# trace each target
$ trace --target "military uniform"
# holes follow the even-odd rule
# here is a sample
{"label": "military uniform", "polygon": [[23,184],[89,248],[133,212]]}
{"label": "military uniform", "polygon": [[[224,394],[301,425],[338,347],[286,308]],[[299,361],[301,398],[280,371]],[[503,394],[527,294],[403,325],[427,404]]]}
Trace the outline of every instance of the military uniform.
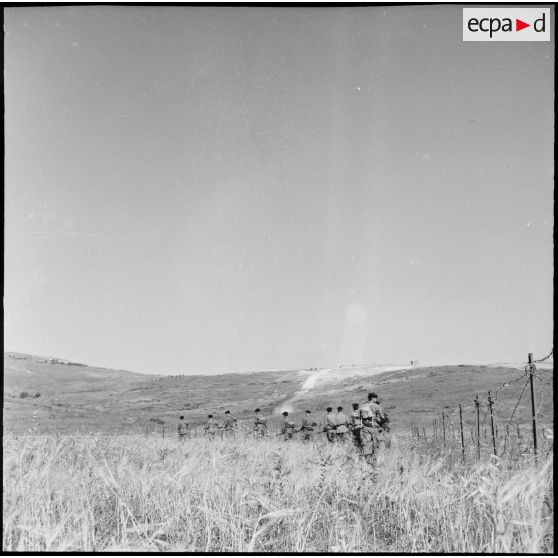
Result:
{"label": "military uniform", "polygon": [[313,418],[308,413],[302,420],[302,425],[301,429],[303,432],[303,440],[308,441],[312,440],[314,428],[317,424]]}
{"label": "military uniform", "polygon": [[234,436],[236,427],[237,419],[233,417],[229,414],[228,413],[225,417],[223,424],[224,432],[226,437],[232,437]]}
{"label": "military uniform", "polygon": [[352,433],[354,445],[359,449],[361,449],[362,445],[360,434],[361,432],[362,424],[360,416],[360,409],[354,409],[350,415],[350,428]]}
{"label": "military uniform", "polygon": [[180,440],[184,442],[185,439],[190,437],[190,428],[188,424],[186,423],[184,419],[180,419],[178,425],[178,435]]}
{"label": "military uniform", "polygon": [[362,422],[361,435],[363,454],[369,464],[374,464],[376,460],[378,450],[382,440],[382,431],[381,424],[386,419],[386,415],[380,405],[373,401],[369,401],[361,405],[360,414]]}
{"label": "military uniform", "polygon": [[335,414],[331,411],[326,414],[325,421],[324,430],[326,434],[328,441],[333,443],[335,440],[336,433]]}
{"label": "military uniform", "polygon": [[205,431],[207,436],[212,441],[215,437],[215,435],[218,430],[219,426],[217,421],[215,418],[211,417],[212,418],[209,418],[207,423],[205,427]]}
{"label": "military uniform", "polygon": [[390,420],[387,414],[383,409],[378,400],[374,400],[378,425],[378,442],[379,446],[383,444],[385,447],[389,447],[390,443],[390,435],[389,437],[390,425],[389,427]]}
{"label": "military uniform", "polygon": [[281,434],[283,434],[285,440],[288,440],[292,439],[295,432],[295,422],[287,416],[283,416],[281,427]]}
{"label": "military uniform", "polygon": [[262,415],[257,413],[255,418],[254,425],[254,432],[255,436],[259,438],[267,436],[267,418]]}
{"label": "military uniform", "polygon": [[336,434],[337,440],[343,444],[347,439],[349,431],[350,421],[349,417],[341,411],[337,411],[339,412],[335,416]]}

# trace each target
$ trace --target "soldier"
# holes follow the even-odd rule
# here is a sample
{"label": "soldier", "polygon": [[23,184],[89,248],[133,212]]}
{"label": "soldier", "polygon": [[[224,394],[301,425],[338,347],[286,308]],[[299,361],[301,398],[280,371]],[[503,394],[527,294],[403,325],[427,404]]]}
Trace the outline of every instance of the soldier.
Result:
{"label": "soldier", "polygon": [[258,407],[255,411],[254,432],[255,437],[260,438],[267,436],[267,418],[262,415]]}
{"label": "soldier", "polygon": [[208,414],[208,421],[205,427],[205,432],[208,439],[213,440],[215,437],[216,432],[217,432],[219,427],[218,423],[216,419],[214,419],[212,414]]}
{"label": "soldier", "polygon": [[382,432],[390,433],[390,421],[389,417],[386,413],[381,406],[381,401],[377,394],[373,393],[374,397],[373,396],[373,401],[377,407],[377,413],[379,420],[379,425]]}
{"label": "soldier", "polygon": [[301,430],[303,431],[303,441],[307,442],[311,441],[313,437],[313,433],[314,427],[318,425],[311,415],[311,411],[306,409],[302,422]]}
{"label": "soldier", "polygon": [[347,439],[347,433],[349,432],[350,420],[348,416],[343,413],[343,407],[339,406],[337,409],[337,413],[335,416],[336,433],[337,441],[341,443],[345,443]]}
{"label": "soldier", "polygon": [[287,416],[290,414],[286,411],[282,413],[283,417],[281,427],[281,433],[284,437],[285,441],[292,439],[295,431],[295,422]]}
{"label": "soldier", "polygon": [[379,445],[383,445],[387,448],[389,448],[391,444],[390,429],[390,421],[389,417],[386,412],[382,409],[380,398],[374,393],[375,396],[372,400],[377,407],[377,417],[379,436]]}
{"label": "soldier", "polygon": [[326,432],[327,440],[331,443],[335,443],[335,431],[336,427],[335,422],[335,416],[332,410],[332,407],[327,407],[327,413],[325,419],[324,432]]}
{"label": "soldier", "polygon": [[180,419],[178,425],[178,434],[179,440],[184,441],[185,439],[190,437],[190,429],[189,425],[185,422],[184,417],[185,416],[180,416]]}
{"label": "soldier", "polygon": [[228,438],[234,437],[236,429],[237,422],[236,418],[232,417],[228,409],[225,413],[225,417],[223,423],[224,434]]}
{"label": "soldier", "polygon": [[380,405],[374,402],[378,395],[373,392],[368,394],[368,402],[362,405],[360,409],[360,415],[362,423],[361,433],[361,437],[363,452],[366,462],[371,465],[375,465],[381,440],[380,426],[381,422],[385,419],[385,415]]}
{"label": "soldier", "polygon": [[360,436],[360,431],[362,427],[359,408],[359,403],[352,403],[353,410],[350,416],[350,427],[352,434],[353,438],[353,442],[357,449],[361,450],[362,446]]}

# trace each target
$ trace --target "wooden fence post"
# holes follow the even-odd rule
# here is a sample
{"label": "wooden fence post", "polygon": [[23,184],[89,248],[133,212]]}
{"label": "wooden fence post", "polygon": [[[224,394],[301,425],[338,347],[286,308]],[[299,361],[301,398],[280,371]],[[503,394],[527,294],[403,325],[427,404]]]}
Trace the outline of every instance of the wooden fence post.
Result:
{"label": "wooden fence post", "polygon": [[537,437],[536,416],[535,397],[534,393],[533,378],[535,367],[532,361],[533,353],[528,353],[529,370],[530,378],[529,376],[531,397],[532,411],[532,418],[533,440],[534,454],[536,460],[538,451],[537,444]]}
{"label": "wooden fence post", "polygon": [[480,403],[477,395],[475,399],[476,412],[477,422],[477,460],[480,460]]}
{"label": "wooden fence post", "polygon": [[463,424],[462,413],[462,409],[461,405],[459,405],[460,425],[461,438],[462,452],[462,457],[464,463],[465,461],[465,445],[464,441]]}
{"label": "wooden fence post", "polygon": [[493,450],[494,456],[497,456],[496,443],[494,424],[493,409],[493,402],[492,400],[490,390],[488,393],[488,400],[490,413],[491,423],[492,442],[493,446]]}
{"label": "wooden fence post", "polygon": [[443,410],[442,412],[442,421],[443,439],[443,446],[445,449],[446,445],[446,438],[445,419],[445,414]]}

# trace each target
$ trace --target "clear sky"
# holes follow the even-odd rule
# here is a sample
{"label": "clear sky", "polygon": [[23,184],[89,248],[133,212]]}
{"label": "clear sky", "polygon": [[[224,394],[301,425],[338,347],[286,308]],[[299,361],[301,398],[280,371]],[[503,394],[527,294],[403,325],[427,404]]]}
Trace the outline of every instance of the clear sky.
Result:
{"label": "clear sky", "polygon": [[552,348],[553,236],[554,42],[462,43],[462,7],[444,6],[325,8],[146,7],[86,6],[14,8],[5,10],[5,349],[68,358],[84,363],[154,373],[204,373],[334,366],[352,363],[401,363],[414,359],[430,363],[471,363],[526,360],[527,351],[543,357]]}

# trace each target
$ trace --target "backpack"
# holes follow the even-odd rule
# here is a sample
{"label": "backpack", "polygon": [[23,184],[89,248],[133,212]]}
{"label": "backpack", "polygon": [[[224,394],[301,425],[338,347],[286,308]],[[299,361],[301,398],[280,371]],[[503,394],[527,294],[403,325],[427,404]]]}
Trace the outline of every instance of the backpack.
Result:
{"label": "backpack", "polygon": [[363,419],[371,419],[375,418],[375,414],[371,409],[369,404],[363,404],[360,409],[360,417]]}
{"label": "backpack", "polygon": [[384,411],[383,416],[380,416],[378,421],[381,428],[385,428],[390,422],[390,420],[387,414]]}

